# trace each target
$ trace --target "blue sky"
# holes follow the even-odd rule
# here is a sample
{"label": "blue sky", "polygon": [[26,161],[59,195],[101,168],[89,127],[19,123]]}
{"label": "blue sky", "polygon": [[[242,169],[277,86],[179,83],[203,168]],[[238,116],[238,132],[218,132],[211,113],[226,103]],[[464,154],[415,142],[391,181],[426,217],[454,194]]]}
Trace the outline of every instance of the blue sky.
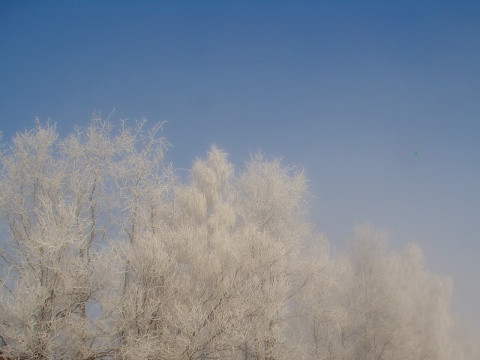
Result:
{"label": "blue sky", "polygon": [[312,185],[312,220],[320,231],[325,233],[335,248],[342,249],[356,222],[368,221],[391,232],[392,249],[401,250],[407,242],[416,242],[423,249],[428,269],[452,277],[454,284],[453,306],[473,323],[480,323],[480,189],[480,2],[474,1],[96,1],[0,1],[0,126],[5,139],[34,124],[34,117],[50,118],[63,134],[89,122],[94,109],[106,116],[115,108],[112,119],[138,119],[145,116],[152,122],[167,121],[164,133],[173,146],[167,157],[178,168],[189,167],[195,157],[204,155],[212,143],[226,150],[238,167],[257,149],[269,155],[284,157],[286,163],[304,165]]}

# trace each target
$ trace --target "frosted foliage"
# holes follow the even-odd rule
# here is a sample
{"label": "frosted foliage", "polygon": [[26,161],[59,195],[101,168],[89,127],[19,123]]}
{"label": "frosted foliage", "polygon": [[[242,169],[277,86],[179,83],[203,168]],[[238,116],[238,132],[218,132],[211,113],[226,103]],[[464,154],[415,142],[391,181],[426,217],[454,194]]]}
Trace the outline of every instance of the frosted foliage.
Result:
{"label": "frosted foliage", "polygon": [[236,215],[234,209],[228,204],[222,203],[217,205],[215,213],[211,215],[208,221],[208,226],[212,233],[218,232],[220,228],[221,229],[227,229],[232,228],[235,223],[236,219]]}
{"label": "frosted foliage", "polygon": [[[123,142],[127,130],[124,126],[114,135],[112,125],[95,118],[87,129],[79,129],[61,141],[54,127],[38,123],[34,130],[18,134],[1,156],[1,173],[0,184],[3,246],[1,251],[3,280],[2,296],[5,301],[0,306],[0,316],[3,320],[1,332],[5,335],[10,346],[6,349],[13,356],[24,358],[86,358],[106,355],[105,345],[112,343],[113,330],[109,327],[110,315],[106,312],[89,315],[89,309],[99,309],[111,300],[102,295],[106,289],[116,283],[105,269],[98,265],[99,253],[104,263],[107,253],[99,252],[101,247],[110,246],[112,240],[122,240],[123,236],[122,222],[114,218],[116,214],[126,213],[121,200],[124,189],[118,187],[118,171],[132,142]],[[153,140],[147,145],[141,138],[141,126],[137,126],[133,133],[134,142],[150,149],[161,148],[157,140]],[[153,178],[150,170],[149,181]],[[148,161],[155,162],[151,156]]]}
{"label": "frosted foliage", "polygon": [[[448,301],[450,295],[448,281],[426,273],[422,266],[422,254],[418,247],[410,245],[402,256],[385,253],[387,233],[377,231],[368,225],[357,226],[350,248],[349,259],[351,267],[349,272],[342,274],[348,277],[344,284],[346,290],[333,295],[345,310],[343,314],[333,307],[331,311],[339,316],[340,331],[336,337],[328,331],[329,344],[323,348],[328,349],[328,353],[335,358],[342,356],[353,357],[357,359],[445,359],[448,341],[445,335],[445,330],[448,326]],[[328,330],[321,326],[319,330],[314,328],[317,334]],[[329,319],[324,314],[322,319]]]}
{"label": "frosted foliage", "polygon": [[240,199],[241,214],[247,222],[254,224],[259,229],[271,232],[278,240],[290,242],[303,237],[309,232],[308,227],[304,219],[307,209],[305,200],[307,187],[304,173],[294,168],[282,167],[279,160],[266,161],[260,153],[252,158],[250,162],[246,164],[246,170],[239,178],[239,190],[244,196]]}
{"label": "frosted foliage", "polygon": [[388,233],[367,225],[356,226],[347,252],[342,255],[331,254],[327,238],[313,232],[308,220],[307,181],[302,168],[285,166],[277,159],[270,160],[259,154],[251,157],[242,170],[235,172],[227,153],[213,146],[205,157],[194,161],[188,180],[176,177],[172,166],[163,162],[168,143],[161,135],[161,123],[148,128],[144,119],[131,126],[124,122],[114,125],[95,117],[86,129],[79,128],[61,140],[54,126],[38,124],[33,130],[20,133],[0,152],[0,279],[2,300],[0,304],[0,335],[9,346],[0,347],[0,358],[33,359],[119,360],[123,359],[202,360],[211,359],[274,360],[307,359],[411,360],[478,359],[478,345],[461,335],[461,326],[453,322],[448,309],[452,288],[451,281],[425,271],[421,249],[411,243],[401,255],[388,252]]}
{"label": "frosted foliage", "polygon": [[359,225],[355,229],[350,245],[347,257],[333,258],[315,256],[310,265],[313,276],[305,289],[305,297],[300,306],[305,312],[305,317],[301,324],[309,324],[292,336],[302,336],[298,339],[302,345],[301,355],[305,358],[324,359],[450,359],[451,349],[456,344],[448,335],[450,320],[448,309],[451,287],[449,279],[441,278],[424,270],[421,250],[413,244],[408,245],[404,253],[400,255],[386,252],[388,234],[369,225]]}
{"label": "frosted foliage", "polygon": [[421,271],[423,264],[424,258],[421,249],[417,245],[413,244],[408,244],[404,251],[403,258],[404,265],[407,271],[411,271],[412,275],[417,272]]}
{"label": "frosted foliage", "polygon": [[233,174],[233,167],[227,160],[227,154],[213,146],[208,154],[208,158],[205,160],[197,160],[194,164],[192,170],[192,179],[193,185],[202,191],[206,197],[208,206],[212,208],[220,201],[224,200],[228,193],[229,180]]}
{"label": "frosted foliage", "polygon": [[191,187],[185,187],[183,188],[177,188],[175,192],[178,201],[180,205],[185,211],[186,215],[198,221],[204,221],[207,215],[207,206],[206,199],[205,195],[196,189]]}

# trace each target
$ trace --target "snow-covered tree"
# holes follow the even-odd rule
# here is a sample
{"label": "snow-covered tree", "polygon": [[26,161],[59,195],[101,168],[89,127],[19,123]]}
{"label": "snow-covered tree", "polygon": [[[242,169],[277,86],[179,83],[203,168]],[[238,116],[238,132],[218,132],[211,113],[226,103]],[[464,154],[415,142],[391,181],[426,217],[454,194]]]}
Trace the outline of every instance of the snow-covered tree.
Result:
{"label": "snow-covered tree", "polygon": [[448,307],[451,286],[449,280],[430,274],[423,269],[421,249],[411,244],[402,255],[390,254],[386,252],[387,232],[376,230],[369,225],[359,225],[355,230],[355,235],[351,244],[349,255],[351,271],[346,282],[348,289],[343,300],[348,320],[341,334],[346,340],[342,351],[349,357],[368,360],[395,359],[446,359],[449,340],[447,335],[450,321]]}
{"label": "snow-covered tree", "polygon": [[78,128],[62,140],[53,125],[37,123],[35,129],[17,134],[0,152],[0,273],[1,277],[0,334],[7,345],[1,348],[1,356],[18,359],[152,359],[175,360],[212,359],[279,360],[295,359],[438,360],[475,354],[475,347],[450,338],[451,318],[448,307],[451,288],[451,281],[425,271],[420,248],[410,244],[402,254],[388,253],[387,234],[366,225],[357,227],[348,253],[340,256],[331,254],[327,239],[313,232],[308,220],[307,183],[303,168],[284,166],[279,159],[268,159],[260,154],[252,156],[241,170],[236,170],[225,152],[213,146],[207,154],[193,163],[188,178],[177,177],[173,167],[165,163],[164,154],[168,144],[161,134],[161,123],[149,128],[143,120],[130,127],[124,122],[115,126],[96,117],[86,129]]}

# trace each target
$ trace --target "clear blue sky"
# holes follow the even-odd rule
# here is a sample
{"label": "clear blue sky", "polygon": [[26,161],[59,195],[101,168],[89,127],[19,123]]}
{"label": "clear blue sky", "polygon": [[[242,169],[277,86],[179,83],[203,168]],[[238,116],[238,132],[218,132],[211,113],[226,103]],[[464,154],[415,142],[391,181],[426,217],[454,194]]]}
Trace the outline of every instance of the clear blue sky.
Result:
{"label": "clear blue sky", "polygon": [[7,139],[20,130],[33,127],[35,116],[55,122],[64,135],[76,125],[87,125],[94,109],[106,116],[115,108],[114,119],[147,117],[151,122],[166,120],[165,135],[174,146],[167,158],[178,167],[188,167],[196,156],[203,156],[213,142],[228,152],[237,166],[257,149],[305,167],[311,182],[313,223],[341,250],[355,223],[366,221],[392,231],[392,247],[399,251],[409,241],[421,245],[429,270],[454,278],[454,309],[480,324],[480,25],[480,1],[82,1],[0,1],[0,128]]}

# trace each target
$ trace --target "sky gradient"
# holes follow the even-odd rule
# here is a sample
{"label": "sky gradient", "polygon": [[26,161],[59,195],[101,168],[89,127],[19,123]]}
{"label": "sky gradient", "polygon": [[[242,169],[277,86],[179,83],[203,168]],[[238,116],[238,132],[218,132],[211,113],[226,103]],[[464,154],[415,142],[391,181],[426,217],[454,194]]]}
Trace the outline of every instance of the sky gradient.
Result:
{"label": "sky gradient", "polygon": [[311,183],[311,219],[319,232],[325,233],[334,248],[341,252],[356,222],[367,222],[390,231],[392,249],[399,251],[410,241],[423,248],[427,269],[454,279],[453,308],[473,325],[480,324],[480,82],[480,3],[476,1],[102,1],[0,1],[0,129],[5,140],[33,125],[35,116],[54,122],[62,135],[72,131],[74,125],[87,125],[94,110],[106,117],[115,109],[111,120],[148,118],[150,122],[167,121],[163,132],[173,147],[166,156],[178,168],[188,168],[196,157],[203,156],[213,143],[228,152],[238,169],[250,154],[260,150],[270,156],[283,157],[285,164],[304,165]]}

